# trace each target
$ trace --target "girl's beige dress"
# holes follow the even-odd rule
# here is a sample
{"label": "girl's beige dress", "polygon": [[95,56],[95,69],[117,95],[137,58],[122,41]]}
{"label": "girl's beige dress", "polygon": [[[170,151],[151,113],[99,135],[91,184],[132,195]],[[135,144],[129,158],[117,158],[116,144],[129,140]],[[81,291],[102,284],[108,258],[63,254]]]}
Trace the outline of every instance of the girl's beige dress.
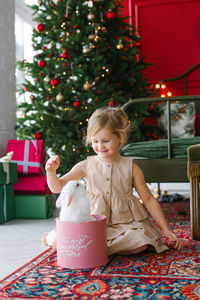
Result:
{"label": "girl's beige dress", "polygon": [[109,255],[116,253],[130,251],[146,244],[153,246],[157,252],[161,252],[169,248],[162,242],[161,234],[157,227],[152,223],[144,206],[140,203],[138,198],[133,195],[132,188],[132,168],[134,168],[134,164],[132,158],[130,158],[119,156],[115,162],[110,163],[103,161],[96,155],[88,157],[87,162],[87,173],[86,177],[87,183],[87,190],[91,200],[91,213],[94,214],[105,215],[107,218],[107,233],[108,251]]}

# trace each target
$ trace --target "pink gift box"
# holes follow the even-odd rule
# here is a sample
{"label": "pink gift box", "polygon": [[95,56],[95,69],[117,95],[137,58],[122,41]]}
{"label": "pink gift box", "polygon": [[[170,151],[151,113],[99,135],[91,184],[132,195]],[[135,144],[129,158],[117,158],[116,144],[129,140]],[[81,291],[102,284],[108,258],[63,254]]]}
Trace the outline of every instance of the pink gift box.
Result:
{"label": "pink gift box", "polygon": [[29,175],[33,174],[36,175],[45,174],[44,170],[45,160],[45,154],[43,142],[42,140],[8,140],[7,147],[7,153],[12,151],[14,152],[11,161],[15,162],[19,165],[17,167],[19,175],[20,174],[24,174]]}
{"label": "pink gift box", "polygon": [[47,182],[46,175],[41,175],[37,176],[22,176],[18,177],[18,181],[15,185],[14,183],[14,188],[15,194],[50,194],[51,192],[49,188],[48,187]]}
{"label": "pink gift box", "polygon": [[91,268],[101,266],[107,263],[108,256],[107,251],[107,244],[106,221],[106,216],[94,215],[96,221],[80,222],[61,222],[59,218],[56,219],[57,243],[57,262],[58,266],[66,268],[76,269],[80,269]]}

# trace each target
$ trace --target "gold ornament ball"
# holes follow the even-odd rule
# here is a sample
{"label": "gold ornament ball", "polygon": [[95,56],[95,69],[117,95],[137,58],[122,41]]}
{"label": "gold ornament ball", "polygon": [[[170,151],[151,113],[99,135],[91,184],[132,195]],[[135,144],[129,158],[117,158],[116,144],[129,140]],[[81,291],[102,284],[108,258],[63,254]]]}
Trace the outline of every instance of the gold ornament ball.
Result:
{"label": "gold ornament ball", "polygon": [[36,98],[35,97],[34,95],[31,95],[30,98],[32,101]]}
{"label": "gold ornament ball", "polygon": [[88,90],[92,88],[93,86],[91,83],[87,82],[83,85],[83,89],[87,91]]}
{"label": "gold ornament ball", "polygon": [[38,0],[37,3],[38,1],[38,6],[41,6],[42,4],[42,0]]}
{"label": "gold ornament ball", "polygon": [[95,36],[94,34],[90,34],[88,37],[89,40],[92,40],[96,37]]}
{"label": "gold ornament ball", "polygon": [[89,53],[91,49],[88,47],[84,47],[82,51],[84,54]]}
{"label": "gold ornament ball", "polygon": [[56,101],[59,102],[63,101],[64,97],[61,93],[60,93],[56,95]]}
{"label": "gold ornament ball", "polygon": [[44,80],[45,83],[49,83],[51,79],[49,77],[45,77]]}
{"label": "gold ornament ball", "polygon": [[119,50],[124,48],[124,46],[120,41],[118,45],[117,44],[117,49],[119,49]]}
{"label": "gold ornament ball", "polygon": [[51,48],[55,45],[53,44],[55,43],[51,42],[50,41],[49,48]]}
{"label": "gold ornament ball", "polygon": [[95,17],[95,15],[91,13],[89,13],[87,17],[87,18],[89,21],[93,21]]}

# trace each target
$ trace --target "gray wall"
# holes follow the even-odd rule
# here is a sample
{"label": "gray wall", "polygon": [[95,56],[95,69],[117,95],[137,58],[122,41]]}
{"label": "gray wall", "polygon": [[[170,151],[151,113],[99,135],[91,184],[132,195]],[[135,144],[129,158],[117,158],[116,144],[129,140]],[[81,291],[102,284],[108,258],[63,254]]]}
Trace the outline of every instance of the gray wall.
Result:
{"label": "gray wall", "polygon": [[14,26],[15,22],[15,0],[0,0],[0,156],[6,153],[7,141],[9,139],[15,139],[16,137],[15,131],[16,119],[16,93],[15,70],[15,30]]}

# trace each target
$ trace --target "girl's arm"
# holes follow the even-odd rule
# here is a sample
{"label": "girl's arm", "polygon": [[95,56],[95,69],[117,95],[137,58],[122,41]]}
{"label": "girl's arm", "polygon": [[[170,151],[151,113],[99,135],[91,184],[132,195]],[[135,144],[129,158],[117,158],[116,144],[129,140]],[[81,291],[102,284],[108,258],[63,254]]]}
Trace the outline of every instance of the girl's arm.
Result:
{"label": "girl's arm", "polygon": [[47,182],[49,187],[52,192],[56,193],[60,193],[62,189],[67,183],[68,181],[73,180],[78,180],[85,176],[86,172],[86,161],[83,161],[78,163],[67,173],[63,176],[59,178],[56,173],[56,171],[60,165],[59,156],[52,156],[47,162],[45,167],[47,174]]}
{"label": "girl's arm", "polygon": [[138,194],[142,200],[146,208],[150,214],[160,227],[164,235],[168,238],[175,242],[175,248],[180,249],[182,247],[181,243],[179,239],[169,228],[160,205],[156,198],[153,196],[148,187],[146,184],[143,173],[139,167],[134,163],[133,166],[133,175],[132,180],[133,178],[133,184]]}

